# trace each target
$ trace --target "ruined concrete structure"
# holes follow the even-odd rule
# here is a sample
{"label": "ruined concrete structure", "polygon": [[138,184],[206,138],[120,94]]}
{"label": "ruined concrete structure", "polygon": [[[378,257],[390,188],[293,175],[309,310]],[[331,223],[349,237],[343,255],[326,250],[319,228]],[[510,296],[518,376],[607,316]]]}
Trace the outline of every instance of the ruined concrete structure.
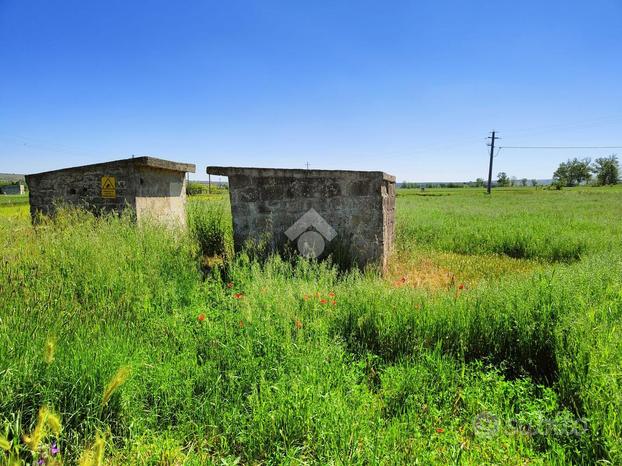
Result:
{"label": "ruined concrete structure", "polygon": [[195,165],[173,162],[146,156],[51,171],[26,176],[29,192],[31,214],[34,220],[38,211],[47,215],[53,214],[57,204],[69,204],[78,205],[96,213],[113,211],[119,213],[128,207],[135,209],[137,220],[151,218],[171,224],[185,225],[186,172],[195,172]]}
{"label": "ruined concrete structure", "polygon": [[233,221],[235,250],[239,250],[249,243],[265,243],[270,251],[296,251],[305,256],[322,258],[332,254],[336,262],[360,265],[375,264],[385,269],[394,239],[395,177],[382,172],[222,167],[207,167],[208,174],[228,176]]}

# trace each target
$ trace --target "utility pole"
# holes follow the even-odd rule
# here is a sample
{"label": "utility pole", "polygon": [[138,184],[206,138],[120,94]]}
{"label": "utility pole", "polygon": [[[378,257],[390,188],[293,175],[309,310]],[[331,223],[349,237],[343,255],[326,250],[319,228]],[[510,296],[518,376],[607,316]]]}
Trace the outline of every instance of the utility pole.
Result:
{"label": "utility pole", "polygon": [[495,142],[496,139],[500,138],[496,137],[496,133],[493,129],[491,136],[487,139],[491,139],[490,148],[490,153],[489,170],[488,175],[487,194],[491,194],[492,173],[493,163],[494,152]]}
{"label": "utility pole", "polygon": [[309,170],[309,162],[306,162],[306,169]]}

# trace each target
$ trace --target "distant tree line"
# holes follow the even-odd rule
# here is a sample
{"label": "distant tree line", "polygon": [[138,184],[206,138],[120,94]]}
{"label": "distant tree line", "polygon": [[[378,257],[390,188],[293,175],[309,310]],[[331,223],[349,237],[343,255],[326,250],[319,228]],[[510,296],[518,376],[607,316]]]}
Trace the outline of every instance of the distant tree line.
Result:
{"label": "distant tree line", "polygon": [[[575,158],[561,163],[553,175],[552,186],[558,189],[562,187],[570,187],[590,183],[600,186],[616,184],[620,182],[620,168],[617,155],[613,154],[609,156],[598,158],[593,161],[588,158],[579,159]],[[400,188],[451,188],[474,187],[483,187],[487,184],[483,178],[478,178],[474,181],[459,183],[422,183],[404,182],[400,183]],[[494,185],[498,187],[529,186],[537,187],[540,183],[536,179],[532,179],[511,177],[505,172],[499,172]]]}
{"label": "distant tree line", "polygon": [[198,195],[211,193],[212,194],[219,194],[227,191],[228,185],[224,183],[213,182],[210,187],[207,183],[203,182],[191,181],[187,183],[186,190],[187,195]]}
{"label": "distant tree line", "polygon": [[620,180],[620,169],[618,159],[616,155],[609,155],[611,156],[598,158],[592,162],[590,158],[577,159],[579,158],[570,159],[561,163],[553,175],[554,184],[558,187],[569,187],[589,183],[592,179],[592,175],[595,175],[595,185],[612,185],[617,184]]}
{"label": "distant tree line", "polygon": [[440,188],[462,188],[470,186],[474,186],[474,182],[435,182],[421,183],[404,181],[404,182],[399,183],[399,188],[410,189]]}
{"label": "distant tree line", "polygon": [[506,172],[500,172],[497,176],[496,186],[500,187],[521,186],[525,187],[530,185],[535,187],[539,185],[538,180],[534,179],[528,180],[527,178],[523,178],[519,180],[515,177],[509,177]]}
{"label": "distant tree line", "polygon": [[[579,158],[570,159],[561,163],[553,175],[553,181],[552,185],[558,189],[562,187],[570,187],[588,183],[594,180],[594,184],[600,186],[617,184],[620,180],[620,168],[617,156],[616,154],[605,157],[598,158],[593,161],[589,158],[577,159]],[[529,182],[528,178],[523,178],[519,181],[514,177],[510,177],[504,172],[500,172],[497,176],[496,186],[502,187],[517,186],[527,186]],[[533,187],[538,185],[537,180],[533,179],[530,182]],[[478,178],[475,183],[482,182],[483,184],[483,179]]]}
{"label": "distant tree line", "polygon": [[[442,188],[454,188],[477,187],[485,187],[487,182],[482,178],[478,178],[474,181],[462,182],[444,182],[437,183],[433,182],[423,183],[410,182],[406,181],[399,183],[398,187],[408,189]],[[538,180],[534,179],[529,180],[525,178],[518,180],[514,177],[509,177],[504,171],[498,174],[498,180],[493,182],[494,185],[499,187],[514,186],[529,186],[527,185],[538,186],[539,184]]]}

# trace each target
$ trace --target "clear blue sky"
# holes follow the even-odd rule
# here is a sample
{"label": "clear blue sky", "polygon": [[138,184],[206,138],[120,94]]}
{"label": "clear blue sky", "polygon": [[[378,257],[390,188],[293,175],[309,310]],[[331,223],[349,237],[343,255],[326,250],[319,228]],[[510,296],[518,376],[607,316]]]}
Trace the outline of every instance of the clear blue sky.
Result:
{"label": "clear blue sky", "polygon": [[[399,180],[422,181],[468,180],[487,175],[486,135],[493,128],[499,131],[505,145],[622,145],[622,0],[420,1],[180,1],[0,0],[0,172],[26,173],[145,154],[197,164],[195,178],[205,179],[205,165],[304,167],[379,170],[395,174]],[[608,150],[507,151],[495,159],[495,172],[504,171],[519,178],[549,178],[558,162],[569,157],[608,155]]]}

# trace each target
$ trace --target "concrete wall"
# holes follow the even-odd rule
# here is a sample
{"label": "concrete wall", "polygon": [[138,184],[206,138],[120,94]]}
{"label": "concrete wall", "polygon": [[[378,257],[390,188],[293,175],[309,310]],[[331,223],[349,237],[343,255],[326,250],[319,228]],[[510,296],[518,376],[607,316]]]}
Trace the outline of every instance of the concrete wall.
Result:
{"label": "concrete wall", "polygon": [[186,184],[185,173],[148,167],[137,167],[137,173],[138,181],[134,206],[136,210],[136,214],[139,221],[149,218],[174,226],[186,227]]}
{"label": "concrete wall", "polygon": [[[312,208],[336,231],[336,236],[330,240],[326,238],[324,251],[320,259],[332,253],[336,261],[356,264],[362,267],[368,264],[376,264],[385,267],[393,245],[395,200],[395,178],[381,172],[267,169],[219,167],[208,167],[208,173],[228,176],[234,228],[234,241],[236,250],[242,249],[247,241],[256,243],[265,241],[271,251],[296,251],[298,243],[287,236],[286,231]],[[309,226],[307,230],[316,230],[315,226]]]}
{"label": "concrete wall", "polygon": [[[69,204],[81,206],[95,213],[106,212],[121,212],[128,207],[136,210],[137,219],[151,217],[173,224],[186,225],[185,208],[185,172],[138,165],[131,159],[127,160],[66,169],[26,176],[29,189],[31,215],[35,218],[37,212],[53,216],[57,204]],[[102,190],[102,177],[114,177],[115,184],[113,196],[107,198]]]}

